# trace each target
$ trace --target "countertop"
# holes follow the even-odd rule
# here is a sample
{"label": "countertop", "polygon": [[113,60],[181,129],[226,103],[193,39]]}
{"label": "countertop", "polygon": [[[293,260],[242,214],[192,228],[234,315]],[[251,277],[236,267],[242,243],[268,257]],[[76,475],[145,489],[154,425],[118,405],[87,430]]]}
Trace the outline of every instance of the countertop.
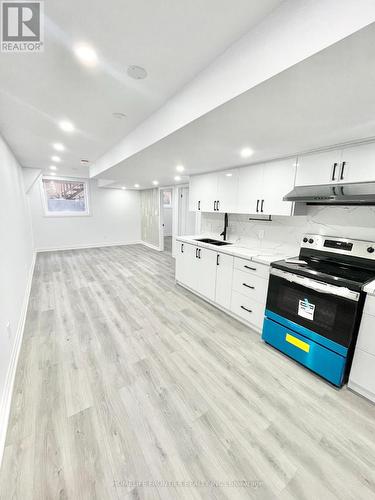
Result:
{"label": "countertop", "polygon": [[228,245],[218,246],[206,243],[196,241],[197,238],[208,238],[219,239],[218,237],[214,237],[211,235],[191,235],[187,236],[179,236],[175,239],[178,241],[194,244],[203,248],[208,248],[218,252],[227,254],[253,261],[261,264],[268,265],[275,261],[292,257],[295,255],[286,255],[285,253],[281,253],[276,250],[270,248],[250,247],[241,246],[240,244],[234,243]]}

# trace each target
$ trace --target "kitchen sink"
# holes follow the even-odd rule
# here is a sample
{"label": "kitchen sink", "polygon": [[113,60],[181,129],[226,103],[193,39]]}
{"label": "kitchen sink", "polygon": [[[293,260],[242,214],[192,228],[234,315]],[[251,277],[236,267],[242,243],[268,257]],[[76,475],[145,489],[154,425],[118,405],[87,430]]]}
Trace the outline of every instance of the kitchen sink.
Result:
{"label": "kitchen sink", "polygon": [[195,241],[206,243],[218,246],[228,245],[232,244],[230,243],[225,241],[212,239],[208,238],[203,238],[201,239],[195,239]]}

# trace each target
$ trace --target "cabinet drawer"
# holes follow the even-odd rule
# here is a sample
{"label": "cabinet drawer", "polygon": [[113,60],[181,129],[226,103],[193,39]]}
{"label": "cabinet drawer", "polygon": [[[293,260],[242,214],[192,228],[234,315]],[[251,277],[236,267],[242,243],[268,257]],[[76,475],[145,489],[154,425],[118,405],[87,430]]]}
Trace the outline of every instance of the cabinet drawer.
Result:
{"label": "cabinet drawer", "polygon": [[233,276],[233,290],[245,296],[263,304],[265,304],[266,300],[268,284],[268,280],[253,273],[251,273],[237,269],[235,269]]}
{"label": "cabinet drawer", "polygon": [[375,316],[375,296],[367,295],[365,304],[364,309],[364,314]]}
{"label": "cabinet drawer", "polygon": [[375,317],[370,315],[364,314],[362,317],[357,343],[357,347],[369,353],[375,355]]}
{"label": "cabinet drawer", "polygon": [[260,277],[267,278],[269,275],[269,266],[260,264],[241,258],[235,257],[234,260],[234,268],[256,275]]}
{"label": "cabinet drawer", "polygon": [[262,329],[263,321],[264,317],[265,305],[248,298],[248,297],[235,291],[232,291],[231,307],[231,311],[253,326],[260,330]]}

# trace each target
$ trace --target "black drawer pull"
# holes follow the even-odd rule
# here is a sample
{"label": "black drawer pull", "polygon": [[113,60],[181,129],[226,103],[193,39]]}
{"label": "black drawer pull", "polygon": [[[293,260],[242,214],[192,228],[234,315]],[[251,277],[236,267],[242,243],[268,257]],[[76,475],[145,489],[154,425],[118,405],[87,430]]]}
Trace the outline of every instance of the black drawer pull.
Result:
{"label": "black drawer pull", "polygon": [[245,265],[244,266],[244,267],[250,270],[256,271],[258,269]]}
{"label": "black drawer pull", "polygon": [[251,289],[255,289],[255,287],[247,284],[246,283],[242,283],[242,285],[246,287]]}
{"label": "black drawer pull", "polygon": [[241,305],[240,307],[244,310],[250,313],[252,313],[252,310],[249,309],[244,306]]}

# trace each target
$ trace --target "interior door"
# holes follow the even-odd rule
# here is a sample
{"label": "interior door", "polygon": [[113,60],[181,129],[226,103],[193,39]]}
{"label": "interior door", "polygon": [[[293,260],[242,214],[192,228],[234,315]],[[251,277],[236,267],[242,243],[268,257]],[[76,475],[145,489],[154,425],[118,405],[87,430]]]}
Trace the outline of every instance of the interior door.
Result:
{"label": "interior door", "polygon": [[251,214],[255,214],[259,213],[260,207],[260,200],[262,199],[263,187],[263,164],[259,164],[242,168],[239,169],[237,206],[236,211],[238,213]]}
{"label": "interior door", "polygon": [[199,254],[197,270],[197,286],[196,288],[199,293],[210,300],[215,301],[216,273],[216,258],[217,254],[215,251],[204,248],[199,248],[198,250]]}
{"label": "interior door", "polygon": [[283,197],[294,188],[295,170],[295,159],[289,159],[285,160],[273,162],[264,165],[263,196],[261,204],[261,213],[272,215],[281,215],[290,216],[292,212],[292,202],[283,201]]}
{"label": "interior door", "polygon": [[299,157],[296,176],[296,186],[321,185],[333,183],[337,183],[339,178],[341,154],[341,150],[332,150]]}

